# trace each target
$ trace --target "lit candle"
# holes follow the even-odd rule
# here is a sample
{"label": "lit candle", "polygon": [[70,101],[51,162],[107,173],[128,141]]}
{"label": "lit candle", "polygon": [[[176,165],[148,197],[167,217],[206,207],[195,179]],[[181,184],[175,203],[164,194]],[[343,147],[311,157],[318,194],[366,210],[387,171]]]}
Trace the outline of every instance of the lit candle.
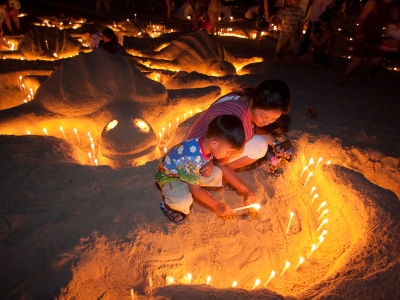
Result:
{"label": "lit candle", "polygon": [[318,242],[317,247],[317,249],[324,240],[324,237],[322,236],[319,237],[319,242]]}
{"label": "lit candle", "polygon": [[318,221],[326,214],[328,213],[328,209],[325,209],[321,214],[318,219]]}
{"label": "lit candle", "polygon": [[290,216],[288,224],[286,231],[286,236],[288,234],[290,227],[294,214],[294,212],[290,212]]}
{"label": "lit candle", "polygon": [[236,211],[234,212],[242,210],[249,208],[253,208],[257,210],[260,209],[260,204],[256,203],[251,204],[249,205],[236,208],[233,209],[233,211]]}
{"label": "lit candle", "polygon": [[297,270],[299,266],[303,263],[304,263],[305,259],[302,257],[300,257],[299,260],[298,264],[296,265],[295,270]]}
{"label": "lit candle", "polygon": [[260,279],[256,279],[254,284],[252,288],[253,289],[257,287],[260,283]]}
{"label": "lit candle", "polygon": [[67,139],[63,130],[63,128],[61,125],[60,128],[59,128],[62,133],[65,140],[67,140]]}
{"label": "lit candle", "polygon": [[89,141],[91,139],[91,135],[90,132],[87,132],[87,134],[89,138]]}
{"label": "lit candle", "polygon": [[307,166],[308,167],[310,167],[313,163],[314,165],[314,159],[312,158],[311,157]]}
{"label": "lit candle", "polygon": [[168,126],[168,139],[170,137],[171,123],[169,123]]}
{"label": "lit candle", "polygon": [[91,147],[93,151],[93,155],[95,158],[95,146],[92,142],[91,145]]}
{"label": "lit candle", "polygon": [[164,139],[165,130],[164,126],[163,128],[162,126],[162,135]]}
{"label": "lit candle", "polygon": [[308,166],[305,166],[303,169],[301,174],[300,177],[302,177],[304,173],[308,168]]}
{"label": "lit candle", "polygon": [[238,282],[237,284],[237,281],[233,281],[232,286],[233,288],[237,286]]}
{"label": "lit candle", "polygon": [[45,40],[45,42],[47,50],[49,50],[49,48],[47,40]]}
{"label": "lit candle", "polygon": [[186,120],[186,111],[183,116],[184,116],[184,120]]}
{"label": "lit candle", "polygon": [[313,244],[312,245],[311,249],[307,256],[307,258],[309,258],[313,252],[317,249],[317,245]]}
{"label": "lit candle", "polygon": [[80,140],[78,135],[77,130],[75,127],[73,130],[76,136],[79,143],[80,143]]}
{"label": "lit candle", "polygon": [[211,280],[211,276],[208,276],[206,280],[206,284],[209,285]]}
{"label": "lit candle", "polygon": [[325,205],[327,204],[325,200],[324,202],[322,202],[317,210],[318,213],[319,211],[319,210],[325,206],[327,206]]}
{"label": "lit candle", "polygon": [[187,283],[190,284],[192,279],[192,275],[193,274],[189,273],[187,275]]}
{"label": "lit candle", "polygon": [[284,276],[283,275],[289,267],[290,266],[290,262],[288,261],[286,261],[285,264],[285,266],[280,274],[280,276]]}
{"label": "lit candle", "polygon": [[330,165],[331,163],[331,161],[329,159],[326,164],[326,165]]}
{"label": "lit candle", "polygon": [[304,188],[306,186],[311,176],[313,176],[313,172],[309,172],[309,173],[305,182],[303,186]]}
{"label": "lit candle", "polygon": [[137,17],[136,13],[134,15],[136,21],[136,15]]}
{"label": "lit candle", "polygon": [[173,284],[174,280],[174,278],[170,276],[166,276],[166,284],[168,285]]}
{"label": "lit candle", "polygon": [[179,117],[177,117],[176,120],[176,127],[178,127],[179,121]]}
{"label": "lit candle", "polygon": [[311,197],[312,195],[316,189],[316,188],[314,185],[311,189],[310,194]]}
{"label": "lit candle", "polygon": [[31,133],[28,129],[27,131],[27,134],[30,135],[31,135]]}
{"label": "lit candle", "polygon": [[314,203],[315,199],[318,198],[319,195],[317,193],[315,194],[314,195],[312,199],[312,203]]}
{"label": "lit candle", "polygon": [[132,289],[130,290],[131,300],[133,300],[135,299],[134,289]]}
{"label": "lit candle", "polygon": [[321,157],[320,157],[317,162],[316,167],[315,165],[315,169],[317,169],[319,165],[323,158]]}
{"label": "lit candle", "polygon": [[162,140],[162,133],[160,132],[158,133],[159,137],[159,142],[163,141]]}
{"label": "lit candle", "polygon": [[46,128],[43,128],[43,132],[47,135],[48,135],[48,133]]}
{"label": "lit candle", "polygon": [[328,223],[328,219],[324,219],[321,223],[317,229],[318,232],[322,227],[324,224]]}
{"label": "lit candle", "polygon": [[90,163],[93,165],[92,157],[92,153],[90,152],[89,151],[88,155],[90,159]]}
{"label": "lit candle", "polygon": [[323,230],[320,236],[321,237],[322,237],[328,233],[328,231],[327,230]]}
{"label": "lit candle", "polygon": [[267,286],[271,279],[274,278],[275,274],[276,274],[274,270],[272,270],[270,275],[268,279],[264,285],[264,287]]}
{"label": "lit candle", "polygon": [[98,165],[98,161],[95,157],[94,162],[97,167]]}

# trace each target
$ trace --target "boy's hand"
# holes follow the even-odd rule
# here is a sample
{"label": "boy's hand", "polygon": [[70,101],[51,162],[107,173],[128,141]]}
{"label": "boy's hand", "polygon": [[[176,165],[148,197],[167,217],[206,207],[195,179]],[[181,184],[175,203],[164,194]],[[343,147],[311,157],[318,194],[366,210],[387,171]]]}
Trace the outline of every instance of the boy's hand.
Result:
{"label": "boy's hand", "polygon": [[217,202],[219,203],[215,206],[215,210],[218,215],[222,217],[230,215],[234,212],[233,211],[226,203],[222,202]]}
{"label": "boy's hand", "polygon": [[244,205],[249,205],[257,202],[256,200],[256,196],[254,192],[250,191],[249,191],[243,195],[244,197],[244,202],[243,200]]}
{"label": "boy's hand", "polygon": [[200,175],[204,177],[208,177],[212,174],[213,164],[211,160],[209,162],[200,169]]}

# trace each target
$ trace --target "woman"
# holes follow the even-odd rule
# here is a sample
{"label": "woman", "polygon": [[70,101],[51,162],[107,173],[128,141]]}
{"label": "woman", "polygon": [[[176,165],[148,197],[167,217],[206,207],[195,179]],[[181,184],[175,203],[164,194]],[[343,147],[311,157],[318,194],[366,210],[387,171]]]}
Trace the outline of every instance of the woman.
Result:
{"label": "woman", "polygon": [[383,61],[382,52],[379,48],[382,42],[383,31],[386,26],[391,23],[399,23],[399,6],[397,0],[369,0],[359,15],[354,37],[354,54],[352,60],[347,66],[341,78],[340,85],[344,86],[347,80],[358,68],[365,58],[365,71],[364,75],[366,79],[370,84],[374,83],[373,73]]}
{"label": "woman", "polygon": [[[267,132],[264,127],[274,122],[284,114],[289,113],[290,103],[290,91],[286,83],[280,80],[265,80],[255,87],[247,88],[243,90],[227,94],[216,101],[205,111],[199,116],[189,131],[187,138],[188,139],[206,135],[208,125],[216,116],[224,114],[230,114],[238,116],[241,120],[243,124],[245,132],[245,145],[239,152],[231,156],[227,162],[217,162],[220,167],[224,168],[224,172],[228,172],[236,178],[235,186],[239,191],[243,190],[247,198],[245,202],[246,205],[255,202],[255,196],[243,182],[236,176],[232,170],[246,166],[265,156],[268,149],[268,145],[274,145],[275,139],[273,135]],[[213,168],[211,163],[209,167]]]}

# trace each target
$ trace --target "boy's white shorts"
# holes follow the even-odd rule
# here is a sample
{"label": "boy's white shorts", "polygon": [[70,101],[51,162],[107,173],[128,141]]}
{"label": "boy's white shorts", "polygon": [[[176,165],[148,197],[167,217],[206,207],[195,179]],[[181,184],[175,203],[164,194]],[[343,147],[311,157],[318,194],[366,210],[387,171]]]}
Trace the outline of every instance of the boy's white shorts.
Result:
{"label": "boy's white shorts", "polygon": [[[165,184],[162,188],[162,192],[165,201],[168,206],[172,209],[188,214],[190,213],[190,207],[193,202],[193,198],[187,183],[179,180],[175,180]],[[208,177],[200,176],[200,186],[209,187],[222,187],[222,171],[218,166],[213,165],[212,174]]]}

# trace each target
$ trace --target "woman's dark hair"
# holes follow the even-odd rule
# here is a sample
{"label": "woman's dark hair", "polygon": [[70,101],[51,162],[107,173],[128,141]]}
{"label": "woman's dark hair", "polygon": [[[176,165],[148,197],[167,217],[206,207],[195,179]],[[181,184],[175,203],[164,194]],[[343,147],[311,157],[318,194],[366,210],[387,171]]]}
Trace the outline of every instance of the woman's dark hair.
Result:
{"label": "woman's dark hair", "polygon": [[244,129],[242,122],[237,116],[231,115],[219,115],[212,120],[208,126],[208,128],[206,136],[209,138],[219,138],[229,143],[233,148],[238,149],[242,148],[245,140],[245,136]]}
{"label": "woman's dark hair", "polygon": [[278,110],[282,112],[282,114],[288,114],[290,109],[290,91],[288,85],[283,81],[275,79],[270,80],[266,80],[260,83],[258,86],[254,87],[247,88],[241,91],[237,92],[240,96],[247,96],[249,101],[249,108],[258,108],[266,110]]}

